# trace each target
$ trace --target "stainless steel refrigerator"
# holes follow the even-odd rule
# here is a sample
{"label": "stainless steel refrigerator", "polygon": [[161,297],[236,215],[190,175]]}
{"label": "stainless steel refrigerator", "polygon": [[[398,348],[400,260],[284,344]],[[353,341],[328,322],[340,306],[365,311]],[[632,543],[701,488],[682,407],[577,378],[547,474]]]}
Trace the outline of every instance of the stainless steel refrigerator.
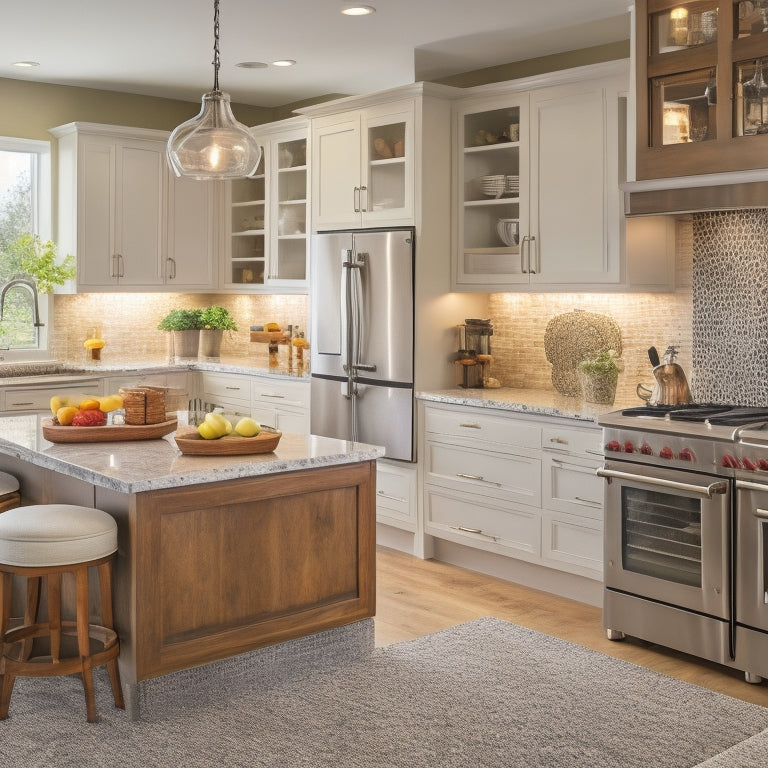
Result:
{"label": "stainless steel refrigerator", "polygon": [[413,461],[413,445],[414,231],[411,227],[395,229],[342,231],[313,235],[311,247],[311,433],[384,446],[388,458]]}

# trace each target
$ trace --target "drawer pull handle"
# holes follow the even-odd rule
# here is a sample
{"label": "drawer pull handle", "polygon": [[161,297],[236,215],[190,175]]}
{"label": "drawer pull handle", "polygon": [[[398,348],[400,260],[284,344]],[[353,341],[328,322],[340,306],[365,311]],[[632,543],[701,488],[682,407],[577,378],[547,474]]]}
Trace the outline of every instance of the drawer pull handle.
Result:
{"label": "drawer pull handle", "polygon": [[385,493],[381,490],[377,491],[377,495],[383,498],[403,503],[407,501],[405,498],[389,495]]}
{"label": "drawer pull handle", "polygon": [[482,429],[482,428],[479,424],[475,423],[461,423],[458,425],[462,428]]}
{"label": "drawer pull handle", "polygon": [[35,403],[31,402],[14,402],[10,404],[13,406],[31,406]]}
{"label": "drawer pull handle", "polygon": [[457,473],[456,476],[460,478],[472,480],[496,486],[501,488],[501,483],[493,481],[486,480],[483,476],[471,474],[463,473]]}
{"label": "drawer pull handle", "polygon": [[238,386],[225,386],[225,389],[235,391],[240,391],[241,388]]}
{"label": "drawer pull handle", "polygon": [[576,496],[574,498],[575,501],[589,506],[596,507],[600,507],[603,505],[599,502],[596,502],[592,500],[586,499]]}
{"label": "drawer pull handle", "polygon": [[465,526],[459,525],[457,526],[452,526],[452,529],[460,532],[483,536],[497,542],[498,537],[486,533],[481,529],[476,528],[472,528]]}
{"label": "drawer pull handle", "polygon": [[261,397],[270,398],[281,399],[285,399],[285,395],[275,394],[263,393],[262,392]]}
{"label": "drawer pull handle", "polygon": [[564,445],[568,445],[569,444],[568,440],[563,439],[558,437],[554,437],[549,439],[549,442],[552,443]]}

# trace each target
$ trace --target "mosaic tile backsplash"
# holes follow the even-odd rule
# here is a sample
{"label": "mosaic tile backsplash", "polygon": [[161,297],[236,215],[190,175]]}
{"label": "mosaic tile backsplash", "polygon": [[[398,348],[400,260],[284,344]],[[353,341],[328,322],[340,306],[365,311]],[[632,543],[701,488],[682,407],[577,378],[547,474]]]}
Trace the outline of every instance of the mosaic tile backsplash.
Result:
{"label": "mosaic tile backsplash", "polygon": [[695,372],[696,396],[699,401],[754,406],[768,406],[768,209],[693,214],[692,220],[693,248],[693,293],[692,297],[693,367]]}

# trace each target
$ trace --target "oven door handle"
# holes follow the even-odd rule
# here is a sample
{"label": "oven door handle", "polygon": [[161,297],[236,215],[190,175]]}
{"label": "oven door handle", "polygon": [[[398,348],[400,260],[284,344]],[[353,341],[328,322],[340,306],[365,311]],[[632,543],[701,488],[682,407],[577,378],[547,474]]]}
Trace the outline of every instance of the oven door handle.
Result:
{"label": "oven door handle", "polygon": [[597,476],[610,480],[615,479],[633,482],[640,482],[655,486],[694,493],[710,498],[717,494],[725,494],[728,489],[728,481],[720,481],[704,486],[660,478],[656,478],[624,472],[599,467],[596,472]]}

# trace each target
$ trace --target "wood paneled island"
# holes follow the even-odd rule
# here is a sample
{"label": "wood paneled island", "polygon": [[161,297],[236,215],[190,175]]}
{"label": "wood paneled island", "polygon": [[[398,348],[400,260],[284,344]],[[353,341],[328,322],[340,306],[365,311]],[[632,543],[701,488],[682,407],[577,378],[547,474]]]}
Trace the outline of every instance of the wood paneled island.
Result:
{"label": "wood paneled island", "polygon": [[374,616],[375,609],[375,461],[384,451],[378,447],[314,436],[284,434],[274,453],[251,456],[206,457],[181,455],[171,435],[163,439],[132,442],[50,444],[41,437],[39,415],[0,417],[0,469],[19,477],[23,504],[54,503],[80,504],[105,510],[117,519],[119,551],[114,568],[115,618],[121,645],[119,661],[123,684],[131,701],[141,681]]}

